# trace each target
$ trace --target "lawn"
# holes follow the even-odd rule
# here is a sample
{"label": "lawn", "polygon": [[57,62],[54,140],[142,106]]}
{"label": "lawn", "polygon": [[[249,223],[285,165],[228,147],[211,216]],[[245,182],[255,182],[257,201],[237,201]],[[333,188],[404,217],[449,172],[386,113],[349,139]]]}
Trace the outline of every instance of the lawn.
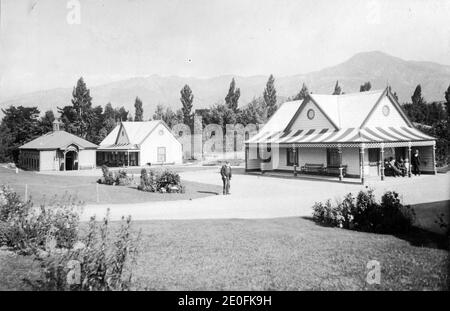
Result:
{"label": "lawn", "polygon": [[[158,290],[444,290],[448,289],[449,252],[431,236],[419,232],[414,235],[401,237],[359,232],[320,226],[310,220],[302,218],[282,218],[262,220],[235,220],[145,221],[133,223],[136,230],[142,230],[142,250],[135,270],[136,285],[139,289]],[[3,261],[0,270],[0,289],[28,289],[19,279],[33,271],[32,262],[21,256],[16,260],[11,259]],[[367,264],[369,260],[378,260],[381,266],[381,285],[366,284]],[[0,251],[0,260],[5,257]]]}
{"label": "lawn", "polygon": [[[35,204],[39,204],[56,196],[60,197],[66,194],[86,203],[100,204],[105,203],[135,203],[152,201],[192,199],[218,194],[223,190],[219,186],[188,181],[182,181],[186,189],[185,193],[177,194],[166,194],[138,191],[135,186],[116,186],[98,185],[98,202],[97,199],[97,185],[96,180],[101,176],[68,176],[39,174],[35,172],[25,171],[21,171],[17,174],[12,170],[0,167],[0,184],[8,184],[19,194],[24,198],[25,192],[25,185],[27,185],[27,194]],[[135,174],[134,177],[138,181],[140,175]]]}

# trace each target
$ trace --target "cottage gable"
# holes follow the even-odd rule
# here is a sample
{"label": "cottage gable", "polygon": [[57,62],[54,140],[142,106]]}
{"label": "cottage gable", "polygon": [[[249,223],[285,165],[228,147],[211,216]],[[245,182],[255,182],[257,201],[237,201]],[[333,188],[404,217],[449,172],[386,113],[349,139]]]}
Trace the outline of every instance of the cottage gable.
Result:
{"label": "cottage gable", "polygon": [[291,131],[301,130],[324,129],[334,129],[335,127],[329,118],[322,110],[318,105],[311,100],[307,100],[301,106],[288,126],[286,130],[293,130]]}
{"label": "cottage gable", "polygon": [[119,144],[129,144],[130,142],[130,141],[124,126],[121,126],[119,130],[116,143]]}
{"label": "cottage gable", "polygon": [[400,108],[393,102],[389,96],[383,96],[374,108],[360,127],[385,127],[383,128],[392,127],[409,127],[410,123],[406,116],[402,115]]}

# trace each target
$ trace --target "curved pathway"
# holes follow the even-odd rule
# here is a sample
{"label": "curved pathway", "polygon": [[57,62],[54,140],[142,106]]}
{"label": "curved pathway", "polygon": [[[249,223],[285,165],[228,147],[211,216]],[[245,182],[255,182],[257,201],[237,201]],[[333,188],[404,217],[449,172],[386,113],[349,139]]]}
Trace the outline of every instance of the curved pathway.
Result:
{"label": "curved pathway", "polygon": [[[98,218],[105,216],[106,209],[110,208],[110,216],[112,220],[117,220],[126,215],[131,215],[134,220],[175,219],[206,219],[229,218],[269,218],[299,216],[311,216],[311,207],[315,202],[341,198],[349,192],[355,193],[367,186],[375,189],[378,198],[386,190],[394,190],[401,194],[405,204],[414,204],[437,201],[450,200],[449,190],[449,173],[434,175],[423,175],[419,177],[405,178],[389,178],[383,182],[376,180],[368,181],[366,186],[358,184],[345,184],[318,180],[286,179],[273,177],[252,175],[234,175],[231,184],[231,195],[226,196],[220,195],[190,200],[151,202],[146,203],[86,205],[81,219],[86,220],[91,216],[96,214]],[[180,174],[183,179],[200,182],[220,185],[221,181],[217,168],[209,170],[186,172]]]}

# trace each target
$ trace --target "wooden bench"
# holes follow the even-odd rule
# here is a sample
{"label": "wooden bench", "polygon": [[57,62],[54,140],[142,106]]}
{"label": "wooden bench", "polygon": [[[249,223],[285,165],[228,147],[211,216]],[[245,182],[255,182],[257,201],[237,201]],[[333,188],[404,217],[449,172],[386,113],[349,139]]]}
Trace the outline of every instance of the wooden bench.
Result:
{"label": "wooden bench", "polygon": [[308,173],[321,173],[324,171],[325,167],[323,164],[314,164],[306,163],[305,165],[301,167],[301,172]]}

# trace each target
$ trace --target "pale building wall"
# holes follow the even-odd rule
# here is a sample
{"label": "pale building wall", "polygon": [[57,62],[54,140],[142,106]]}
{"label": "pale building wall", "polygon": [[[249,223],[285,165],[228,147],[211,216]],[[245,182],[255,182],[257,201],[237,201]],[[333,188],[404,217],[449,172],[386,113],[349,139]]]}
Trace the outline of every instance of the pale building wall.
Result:
{"label": "pale building wall", "polygon": [[[384,96],[381,101],[373,112],[367,122],[364,126],[365,127],[408,127],[408,125],[402,117],[398,111],[392,103],[389,98]],[[389,113],[387,117],[383,113],[383,107],[386,106],[389,108]]]}
{"label": "pale building wall", "polygon": [[[313,102],[309,101],[305,106],[297,118],[292,125],[291,130],[300,130],[300,129],[304,130],[317,129],[334,128],[333,126],[326,117]],[[314,118],[311,120],[307,117],[307,113],[309,109],[314,110],[315,114]]]}
{"label": "pale building wall", "polygon": [[79,169],[88,169],[95,168],[96,164],[96,150],[92,150],[88,149],[90,150],[80,150],[78,154],[78,163]]}
{"label": "pale building wall", "polygon": [[254,146],[250,146],[247,154],[246,165],[246,169],[251,170],[260,169],[260,166],[261,160],[257,158],[257,148]]}
{"label": "pale building wall", "polygon": [[[359,148],[342,148],[342,165],[347,165],[347,174],[354,175],[360,175],[360,163]],[[367,155],[367,161],[368,159],[368,153]],[[366,155],[365,153],[365,157],[366,159]]]}
{"label": "pale building wall", "polygon": [[58,162],[59,163],[57,156],[56,158],[56,151],[54,150],[50,150],[48,151],[40,151],[40,166],[39,170],[42,171],[50,171],[59,170]]}
{"label": "pale building wall", "polygon": [[[148,163],[156,164],[158,159],[157,152],[159,147],[166,147],[166,163],[173,163],[178,164],[182,163],[182,145],[167,128],[163,124],[159,124],[145,140],[141,145],[140,164],[141,165]],[[162,130],[162,135],[159,134]]]}

